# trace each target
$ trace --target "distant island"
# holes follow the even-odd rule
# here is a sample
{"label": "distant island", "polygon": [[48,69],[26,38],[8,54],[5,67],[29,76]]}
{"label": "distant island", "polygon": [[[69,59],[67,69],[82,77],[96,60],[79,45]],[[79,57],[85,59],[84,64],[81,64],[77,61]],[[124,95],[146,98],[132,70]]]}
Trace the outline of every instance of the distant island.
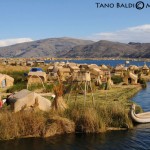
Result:
{"label": "distant island", "polygon": [[23,57],[27,58],[36,57],[54,57],[61,58],[59,57],[68,58],[150,58],[150,43],[139,43],[129,42],[128,44],[124,43],[108,41],[103,40],[96,42],[88,40],[77,39],[71,38],[48,38],[50,39],[45,39],[29,42],[3,47],[0,48],[0,57]]}

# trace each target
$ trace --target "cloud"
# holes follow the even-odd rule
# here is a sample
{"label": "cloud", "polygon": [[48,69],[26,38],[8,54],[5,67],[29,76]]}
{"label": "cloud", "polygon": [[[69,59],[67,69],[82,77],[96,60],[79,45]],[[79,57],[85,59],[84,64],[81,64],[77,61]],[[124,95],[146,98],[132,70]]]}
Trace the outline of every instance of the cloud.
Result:
{"label": "cloud", "polygon": [[33,41],[31,38],[16,38],[14,39],[8,39],[0,40],[0,47],[2,47],[16,44],[21,43]]}
{"label": "cloud", "polygon": [[96,33],[90,36],[86,37],[86,39],[88,39],[96,41],[103,40],[116,41],[125,43],[132,42],[138,42],[149,43],[150,41],[150,24],[146,24],[144,25],[138,26],[126,28],[126,29],[116,31],[112,32],[106,32]]}

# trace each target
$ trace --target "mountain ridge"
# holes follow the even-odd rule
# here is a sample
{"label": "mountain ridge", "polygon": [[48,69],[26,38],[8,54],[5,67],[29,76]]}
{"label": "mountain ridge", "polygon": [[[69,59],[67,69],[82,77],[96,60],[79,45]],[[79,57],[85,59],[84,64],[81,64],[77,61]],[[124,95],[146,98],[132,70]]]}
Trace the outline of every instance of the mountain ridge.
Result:
{"label": "mountain ridge", "polygon": [[34,41],[17,44],[11,46],[3,47],[0,48],[0,57],[52,57],[64,57],[69,58],[73,57],[74,58],[78,57],[85,58],[91,58],[114,57],[121,58],[119,57],[132,58],[150,58],[150,43],[143,43],[129,42],[128,44],[124,43],[102,40],[96,42],[88,40],[77,39],[68,37],[63,37],[61,38],[51,38]]}

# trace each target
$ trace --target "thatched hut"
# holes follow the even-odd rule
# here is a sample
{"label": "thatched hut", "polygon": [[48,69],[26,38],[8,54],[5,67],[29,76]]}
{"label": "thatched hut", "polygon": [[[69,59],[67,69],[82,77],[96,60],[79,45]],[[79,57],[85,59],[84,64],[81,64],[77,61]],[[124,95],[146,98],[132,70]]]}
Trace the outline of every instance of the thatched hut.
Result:
{"label": "thatched hut", "polygon": [[71,73],[70,68],[66,68],[62,67],[64,68],[59,68],[57,73],[60,78],[62,81],[66,81],[67,78],[71,76]]}
{"label": "thatched hut", "polygon": [[139,77],[135,74],[129,71],[128,71],[124,74],[123,81],[127,84],[134,84],[132,85],[137,84],[138,78]]}
{"label": "thatched hut", "polygon": [[114,75],[119,76],[123,76],[124,71],[128,69],[125,67],[123,66],[125,65],[117,65],[114,69],[114,73],[115,71]]}
{"label": "thatched hut", "polygon": [[144,74],[148,74],[149,72],[149,68],[145,63],[144,66],[142,68],[142,73]]}
{"label": "thatched hut", "polygon": [[91,79],[95,81],[96,85],[101,85],[102,83],[101,79],[105,78],[104,77],[104,72],[98,68],[100,67],[94,64],[90,64],[92,65],[88,65],[89,70],[91,75]]}
{"label": "thatched hut", "polygon": [[33,84],[42,83],[47,81],[47,76],[45,72],[39,72],[41,71],[37,72],[39,71],[35,72],[29,72],[28,75],[28,84]]}
{"label": "thatched hut", "polygon": [[91,81],[90,71],[89,73],[89,71],[85,71],[85,72],[80,71],[79,73],[78,71],[78,74],[76,78],[77,81],[80,82],[87,81]]}
{"label": "thatched hut", "polygon": [[133,73],[137,73],[135,72],[139,70],[139,67],[135,65],[130,65],[128,68],[129,71]]}
{"label": "thatched hut", "polygon": [[104,72],[105,76],[109,77],[110,76],[110,72],[109,68],[105,65],[104,64],[100,66],[100,70],[102,70]]}
{"label": "thatched hut", "polygon": [[29,66],[33,66],[34,65],[34,61],[26,61],[26,65]]}
{"label": "thatched hut", "polygon": [[77,66],[69,66],[69,67],[71,71],[71,73],[79,72],[80,70],[81,69]]}
{"label": "thatched hut", "polygon": [[64,67],[60,66],[59,66],[55,64],[51,73],[51,75],[56,77],[57,75],[58,77],[58,70]]}
{"label": "thatched hut", "polygon": [[11,106],[11,107],[15,113],[16,112],[23,110],[34,110],[32,109],[37,108],[43,111],[49,111],[51,108],[51,102],[49,100],[34,92],[29,91],[25,89],[13,95],[10,95],[7,100]]}
{"label": "thatched hut", "polygon": [[80,64],[79,67],[81,69],[88,70],[88,65],[86,64]]}
{"label": "thatched hut", "polygon": [[69,66],[70,68],[71,73],[72,77],[72,80],[76,79],[77,75],[78,77],[78,73],[80,70],[81,69],[77,66]]}
{"label": "thatched hut", "polygon": [[75,63],[74,63],[70,62],[72,63],[68,62],[66,64],[67,67],[76,66],[78,65]]}
{"label": "thatched hut", "polygon": [[51,76],[54,74],[52,73],[54,68],[54,66],[52,65],[50,66],[49,66],[47,70],[47,74],[49,74]]}
{"label": "thatched hut", "polygon": [[88,65],[89,70],[90,69],[97,68],[99,69],[99,66],[95,64],[92,64]]}
{"label": "thatched hut", "polygon": [[14,78],[11,77],[5,74],[0,74],[0,88],[3,88],[13,86],[14,82]]}
{"label": "thatched hut", "polygon": [[45,61],[41,60],[36,60],[34,63],[34,65],[38,66],[39,65],[44,65],[45,63]]}

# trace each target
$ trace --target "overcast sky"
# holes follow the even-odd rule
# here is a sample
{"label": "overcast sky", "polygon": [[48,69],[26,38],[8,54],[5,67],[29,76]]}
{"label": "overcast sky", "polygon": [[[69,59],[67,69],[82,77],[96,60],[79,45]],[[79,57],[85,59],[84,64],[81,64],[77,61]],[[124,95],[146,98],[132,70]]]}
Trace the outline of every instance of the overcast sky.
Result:
{"label": "overcast sky", "polygon": [[[116,4],[117,2],[122,3],[130,3],[135,4],[138,0],[102,0],[1,0],[0,7],[0,46],[4,46],[12,44],[35,40],[56,37],[70,37],[86,39],[95,40],[93,41],[106,40],[115,41],[127,43],[131,41],[132,42],[150,42],[150,8],[145,8],[141,10],[134,8],[97,8],[96,3],[111,3]],[[150,3],[148,0],[144,0],[144,3]]]}

